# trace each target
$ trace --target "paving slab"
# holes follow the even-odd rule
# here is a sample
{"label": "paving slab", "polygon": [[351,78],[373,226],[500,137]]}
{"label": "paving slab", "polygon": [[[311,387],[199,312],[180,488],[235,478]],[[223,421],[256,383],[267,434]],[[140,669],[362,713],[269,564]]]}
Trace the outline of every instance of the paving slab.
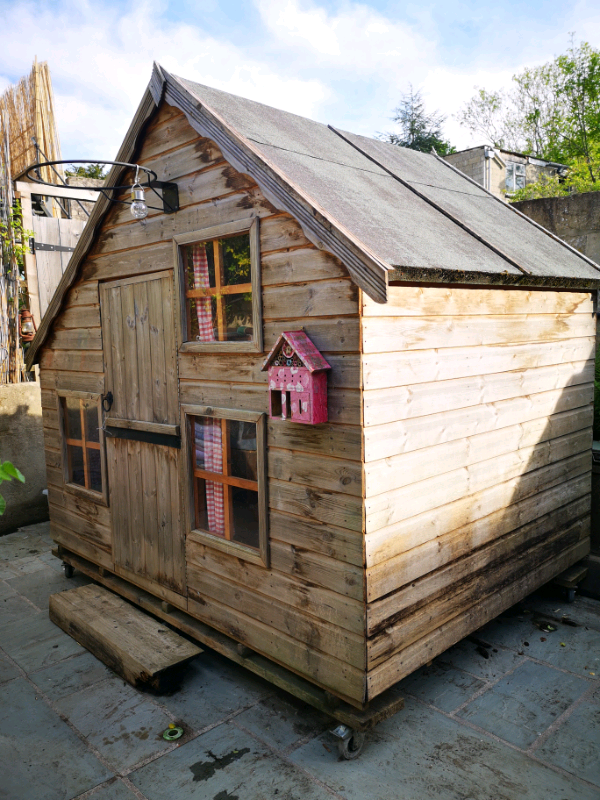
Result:
{"label": "paving slab", "polygon": [[[117,777],[108,782],[98,789],[94,791],[88,800],[138,800],[137,796]],[[177,800],[184,800],[183,797]]]}
{"label": "paving slab", "polygon": [[66,579],[64,575],[43,562],[42,568],[35,572],[15,577],[6,581],[12,589],[28,599],[41,610],[48,611],[50,594],[62,592],[91,583],[90,579],[81,574],[74,575],[72,579]]}
{"label": "paving slab", "polygon": [[235,718],[235,724],[242,726],[272,746],[279,749],[287,749],[299,741],[309,736],[315,736],[332,727],[332,719],[283,692],[276,692],[275,694],[262,700]]}
{"label": "paving slab", "polygon": [[484,682],[461,670],[440,661],[434,661],[430,667],[423,667],[401,682],[401,692],[406,692],[433,705],[443,711],[452,712],[474,695],[478,691],[486,685]]}
{"label": "paving slab", "polygon": [[163,757],[132,773],[129,777],[133,784],[150,800],[172,800],[177,797],[187,800],[280,800],[331,800],[331,794],[248,734],[226,723],[198,737]]}
{"label": "paving slab", "polygon": [[0,601],[6,599],[6,598],[15,594],[15,590],[3,579],[0,579]]}
{"label": "paving slab", "polygon": [[184,719],[189,726],[196,730],[201,730],[227,717],[234,712],[243,710],[257,703],[261,699],[274,691],[275,687],[216,653],[206,648],[201,655],[188,665],[180,689],[173,696],[160,698],[160,702],[179,718]]}
{"label": "paving slab", "polygon": [[147,696],[115,677],[56,700],[56,706],[118,772],[129,769],[145,759],[168,750],[172,745],[161,737],[172,720]]}
{"label": "paving slab", "polygon": [[483,651],[487,653],[487,658],[483,655],[479,645],[470,639],[464,639],[435,659],[434,663],[450,666],[467,672],[484,681],[495,681],[515,668],[525,658],[513,650],[502,647],[495,647],[488,650],[483,647]]}
{"label": "paving slab", "polygon": [[7,659],[0,652],[0,684],[5,683],[17,677],[21,674],[17,668]]}
{"label": "paving slab", "polygon": [[[37,609],[29,603],[22,597],[15,593],[0,600],[0,628],[13,622],[23,620],[28,617],[32,617],[39,613]],[[0,639],[0,647],[2,643]]]}
{"label": "paving slab", "polygon": [[521,748],[527,748],[575,701],[590,688],[590,684],[586,680],[531,661],[526,661],[511,674],[501,680],[458,712],[458,716]]}
{"label": "paving slab", "polygon": [[348,800],[475,800],[594,800],[598,800],[598,789],[589,787],[573,777],[561,775],[548,767],[532,760],[525,754],[466,727],[459,722],[423,705],[407,697],[405,709],[394,717],[380,724],[368,736],[363,753],[356,761],[338,762],[335,756],[335,746],[328,735],[317,737],[291,753],[289,759],[305,768],[314,776]]}
{"label": "paving slab", "polygon": [[0,777],[0,796],[5,800],[69,800],[107,780],[112,775],[87,748],[79,738],[35,693],[35,689],[23,679],[19,679],[0,687],[0,763],[5,765]]}
{"label": "paving slab", "polygon": [[543,745],[535,751],[535,756],[546,762],[557,766],[600,787],[600,697],[596,697],[595,700],[582,702],[555,732],[551,734]]}
{"label": "paving slab", "polygon": [[84,651],[83,653],[30,674],[31,680],[52,700],[57,700],[70,694],[101,682],[116,675],[109,668],[88,652]]}
{"label": "paving slab", "polygon": [[[32,614],[28,613],[6,624],[0,625],[0,646],[9,655],[27,672],[55,663],[75,654],[84,652],[81,646],[48,619],[48,612],[40,611]],[[32,607],[22,601],[28,611]],[[13,598],[8,598],[7,603]]]}

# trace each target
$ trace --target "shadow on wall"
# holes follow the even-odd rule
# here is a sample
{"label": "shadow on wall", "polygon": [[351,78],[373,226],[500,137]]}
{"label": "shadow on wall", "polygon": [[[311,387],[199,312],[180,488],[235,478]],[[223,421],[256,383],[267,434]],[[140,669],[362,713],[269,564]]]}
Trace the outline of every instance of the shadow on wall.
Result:
{"label": "shadow on wall", "polygon": [[26,383],[0,386],[0,461],[10,461],[21,470],[26,480],[25,485],[16,481],[4,482],[0,485],[0,492],[6,501],[7,505],[4,515],[0,516],[0,535],[9,533],[21,526],[35,523],[48,519],[48,499],[43,493],[47,486],[41,404],[39,383]]}

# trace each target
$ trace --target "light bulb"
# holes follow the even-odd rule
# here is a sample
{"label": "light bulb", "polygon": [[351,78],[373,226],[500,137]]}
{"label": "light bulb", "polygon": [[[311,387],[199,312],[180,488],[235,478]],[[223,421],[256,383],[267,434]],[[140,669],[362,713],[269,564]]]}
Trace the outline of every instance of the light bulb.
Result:
{"label": "light bulb", "polygon": [[148,214],[148,209],[145,200],[144,190],[137,183],[132,188],[132,202],[130,208],[132,216],[137,219],[144,219]]}

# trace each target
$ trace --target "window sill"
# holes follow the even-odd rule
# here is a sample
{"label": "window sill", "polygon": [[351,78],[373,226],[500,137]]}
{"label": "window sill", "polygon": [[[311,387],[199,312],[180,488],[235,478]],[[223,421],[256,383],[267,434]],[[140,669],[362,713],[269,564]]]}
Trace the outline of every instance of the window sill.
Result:
{"label": "window sill", "polygon": [[181,344],[179,348],[179,353],[263,353],[262,346],[257,342],[201,342],[189,341]]}
{"label": "window sill", "polygon": [[228,554],[234,557],[245,560],[263,567],[267,566],[260,553],[250,549],[238,543],[226,540],[202,530],[194,529],[188,533],[187,539],[198,544],[207,546]]}
{"label": "window sill", "polygon": [[88,489],[79,485],[66,482],[64,485],[65,490],[69,491],[70,493],[75,494],[101,505],[108,507],[109,505],[107,496],[103,493],[101,493]]}

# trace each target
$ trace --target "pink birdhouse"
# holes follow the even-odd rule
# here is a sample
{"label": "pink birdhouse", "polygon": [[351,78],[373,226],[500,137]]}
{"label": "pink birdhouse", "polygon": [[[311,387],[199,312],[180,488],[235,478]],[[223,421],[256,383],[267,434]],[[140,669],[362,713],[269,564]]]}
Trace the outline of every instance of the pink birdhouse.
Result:
{"label": "pink birdhouse", "polygon": [[331,368],[304,331],[289,331],[281,334],[263,365],[262,370],[268,370],[269,386],[269,414],[271,418],[306,424],[318,424],[328,420],[327,398],[327,371]]}

